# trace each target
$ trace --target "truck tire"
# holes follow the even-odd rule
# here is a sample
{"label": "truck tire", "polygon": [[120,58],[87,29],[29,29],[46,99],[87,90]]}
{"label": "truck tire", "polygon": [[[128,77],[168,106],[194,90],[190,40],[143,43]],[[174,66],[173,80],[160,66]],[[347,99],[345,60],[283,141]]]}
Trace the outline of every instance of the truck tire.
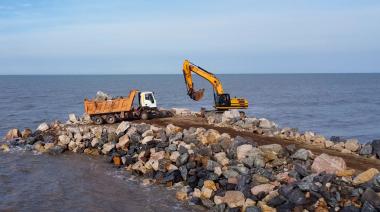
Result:
{"label": "truck tire", "polygon": [[149,114],[146,112],[142,112],[140,116],[141,119],[144,120],[148,120],[149,118]]}
{"label": "truck tire", "polygon": [[116,122],[116,117],[113,115],[107,115],[106,120],[106,121],[108,124],[112,124]]}
{"label": "truck tire", "polygon": [[103,122],[103,120],[101,116],[95,116],[91,118],[94,123],[98,125],[102,124]]}

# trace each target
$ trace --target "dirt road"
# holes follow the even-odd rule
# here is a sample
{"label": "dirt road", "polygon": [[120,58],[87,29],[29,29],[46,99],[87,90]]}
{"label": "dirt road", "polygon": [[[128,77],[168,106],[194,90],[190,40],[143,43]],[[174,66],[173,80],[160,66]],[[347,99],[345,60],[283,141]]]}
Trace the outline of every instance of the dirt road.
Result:
{"label": "dirt road", "polygon": [[145,121],[135,121],[138,122],[143,122],[160,126],[165,126],[169,124],[173,124],[182,128],[186,129],[192,127],[202,127],[206,129],[214,129],[221,133],[227,133],[234,137],[238,135],[249,139],[253,141],[258,143],[258,145],[272,144],[274,143],[279,144],[285,146],[291,144],[295,144],[299,148],[303,148],[311,150],[314,154],[318,155],[322,153],[327,153],[327,154],[341,157],[345,160],[348,167],[360,171],[364,171],[370,168],[376,168],[380,170],[380,160],[366,158],[358,156],[351,154],[345,154],[337,151],[326,149],[322,149],[311,145],[305,144],[301,144],[293,140],[266,137],[248,132],[243,132],[235,130],[231,128],[222,127],[218,127],[211,125],[209,125],[205,119],[200,117],[173,117],[169,118],[154,119]]}

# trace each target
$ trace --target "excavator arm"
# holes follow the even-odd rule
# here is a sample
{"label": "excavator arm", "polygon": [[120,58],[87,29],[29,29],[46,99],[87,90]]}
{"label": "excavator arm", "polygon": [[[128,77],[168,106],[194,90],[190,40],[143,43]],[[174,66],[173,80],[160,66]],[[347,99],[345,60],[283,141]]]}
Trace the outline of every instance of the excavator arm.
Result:
{"label": "excavator arm", "polygon": [[192,100],[198,101],[203,97],[204,93],[204,89],[196,90],[195,89],[192,78],[192,72],[193,72],[198,75],[205,79],[212,84],[213,87],[215,92],[219,95],[224,93],[222,85],[218,78],[213,74],[207,71],[200,67],[193,64],[189,61],[185,60],[183,64],[183,72],[188,92],[188,94]]}
{"label": "excavator arm", "polygon": [[229,94],[224,92],[222,85],[219,79],[213,74],[194,64],[187,60],[185,60],[183,64],[183,71],[185,82],[187,89],[187,93],[192,100],[199,101],[204,95],[204,89],[196,90],[192,79],[192,72],[207,80],[213,87],[214,91],[214,97],[215,105],[214,107],[219,110],[238,109],[243,109],[248,107],[248,101],[243,98],[230,98]]}

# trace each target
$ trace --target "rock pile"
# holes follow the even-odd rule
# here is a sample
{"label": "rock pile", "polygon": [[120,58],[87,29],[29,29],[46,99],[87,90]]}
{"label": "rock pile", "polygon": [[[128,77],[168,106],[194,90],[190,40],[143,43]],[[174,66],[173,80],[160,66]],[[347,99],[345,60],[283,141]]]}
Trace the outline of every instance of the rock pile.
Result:
{"label": "rock pile", "polygon": [[[286,147],[276,144],[257,146],[255,142],[239,136],[234,138],[211,129],[195,128],[184,129],[170,124],[165,127],[159,127],[143,123],[139,124],[128,122],[123,122],[117,125],[109,125],[99,126],[79,124],[75,125],[62,124],[58,122],[49,124],[45,123],[40,125],[37,131],[25,130],[21,133],[17,128],[12,130],[6,135],[6,140],[1,146],[2,151],[9,151],[9,147],[16,146],[43,153],[57,154],[67,151],[92,155],[105,155],[116,167],[125,169],[134,174],[142,176],[151,182],[179,188],[176,194],[177,199],[220,211],[277,211],[299,211],[303,210],[312,211],[361,211],[375,211],[380,209],[380,175],[378,170],[373,168],[359,174],[355,175],[354,170],[347,169],[345,162],[342,158],[330,156],[326,154],[317,156],[304,149],[296,149],[293,144]],[[264,120],[242,119],[231,111],[230,117],[236,118],[236,122],[250,123],[256,130],[261,129],[264,134],[276,126],[272,123]]]}
{"label": "rock pile", "polygon": [[360,144],[357,139],[348,139],[346,140],[336,136],[327,139],[322,135],[309,131],[303,132],[303,133],[294,128],[279,128],[277,124],[264,118],[258,119],[254,117],[247,117],[244,115],[240,114],[238,110],[231,110],[220,113],[210,112],[212,113],[206,113],[206,117],[209,124],[222,127],[229,127],[241,131],[246,131],[265,136],[293,140],[302,143],[313,145],[317,147],[335,150],[344,153],[349,153],[366,157],[376,158],[380,158],[380,140],[375,140],[370,143],[364,144]]}

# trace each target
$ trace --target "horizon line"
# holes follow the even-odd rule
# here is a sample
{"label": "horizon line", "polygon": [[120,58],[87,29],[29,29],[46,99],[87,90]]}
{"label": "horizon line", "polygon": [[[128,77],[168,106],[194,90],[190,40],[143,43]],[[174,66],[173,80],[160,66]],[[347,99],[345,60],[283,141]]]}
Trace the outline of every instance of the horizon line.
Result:
{"label": "horizon line", "polygon": [[[95,74],[0,74],[0,76],[113,76],[134,75],[183,75],[180,73],[138,73],[140,74],[133,73],[127,74],[129,73],[121,74],[106,74],[100,73],[102,74],[97,74],[93,73]],[[380,74],[380,72],[365,72],[361,73],[357,72],[322,72],[302,73],[293,72],[279,73],[274,72],[272,73],[216,73],[216,75],[289,75],[287,74],[292,75],[301,74],[305,75],[314,74]]]}

